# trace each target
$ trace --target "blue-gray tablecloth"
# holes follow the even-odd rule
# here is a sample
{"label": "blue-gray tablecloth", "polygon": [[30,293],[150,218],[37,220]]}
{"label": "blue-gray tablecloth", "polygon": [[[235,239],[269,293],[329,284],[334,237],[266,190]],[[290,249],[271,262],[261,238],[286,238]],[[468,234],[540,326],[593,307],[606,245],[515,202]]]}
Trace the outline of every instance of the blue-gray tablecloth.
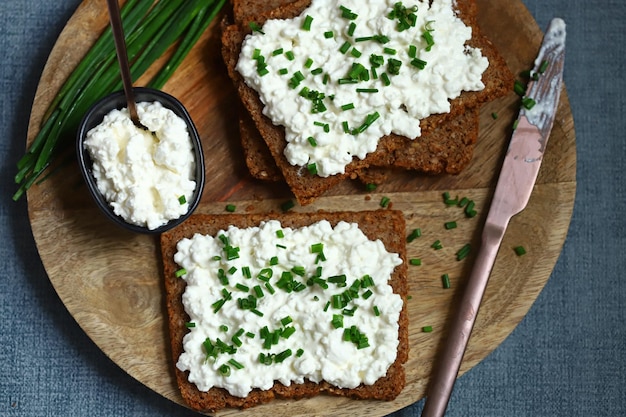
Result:
{"label": "blue-gray tablecloth", "polygon": [[[624,202],[625,198],[626,124],[625,106],[626,4],[621,0],[523,0],[542,28],[556,15],[568,22],[568,44],[565,77],[576,127],[578,160],[576,203],[568,237],[551,278],[525,319],[494,353],[457,382],[449,407],[448,416],[626,416],[626,282]],[[42,69],[59,33],[80,2],[79,0],[6,0],[0,3],[0,77],[2,100],[0,147],[2,174],[0,269],[0,416],[190,416],[197,415],[149,390],[110,361],[89,339],[66,310],[53,289],[40,262],[29,224],[25,200],[12,202],[14,166],[23,151],[30,108]],[[419,416],[422,402],[394,413],[398,417]]]}

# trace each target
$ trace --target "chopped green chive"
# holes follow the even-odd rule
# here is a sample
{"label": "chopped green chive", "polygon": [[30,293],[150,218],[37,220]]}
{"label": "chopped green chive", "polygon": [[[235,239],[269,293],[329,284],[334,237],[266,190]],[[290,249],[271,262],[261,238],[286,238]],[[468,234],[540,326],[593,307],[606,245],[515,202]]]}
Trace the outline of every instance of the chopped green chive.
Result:
{"label": "chopped green chive", "polygon": [[409,263],[414,266],[420,266],[421,264],[421,259],[419,258],[413,258],[409,260]]}
{"label": "chopped green chive", "polygon": [[374,306],[373,309],[375,316],[380,316],[380,311],[378,307],[379,306]]}
{"label": "chopped green chive", "polygon": [[175,277],[179,278],[186,274],[187,274],[187,270],[185,268],[181,268],[175,272]]}
{"label": "chopped green chive", "polygon": [[379,90],[375,88],[358,88],[355,90],[359,93],[377,93]]}
{"label": "chopped green chive", "polygon": [[514,85],[514,89],[515,93],[521,96],[522,96],[525,94],[526,90],[526,85],[524,85],[521,81],[517,80],[515,80]]}
{"label": "chopped green chive", "polygon": [[316,163],[309,163],[311,164],[307,164],[307,171],[308,171],[310,175],[317,175],[318,172]]}
{"label": "chopped green chive", "polygon": [[394,55],[398,52],[395,49],[386,47],[383,50],[384,53],[390,55]]}
{"label": "chopped green chive", "polygon": [[347,33],[349,36],[353,36],[356,28],[356,23],[352,22],[351,22],[348,27]]}
{"label": "chopped green chive", "polygon": [[249,267],[248,266],[244,266],[243,268],[242,266],[242,275],[246,278],[250,279],[251,277],[251,272]]}
{"label": "chopped green chive", "polygon": [[388,207],[391,201],[389,197],[385,196],[384,195],[381,199],[380,204],[381,207],[386,208]]}
{"label": "chopped green chive", "polygon": [[371,192],[376,190],[377,188],[377,184],[371,183],[367,183],[365,187],[367,191]]}
{"label": "chopped green chive", "polygon": [[229,359],[228,363],[234,367],[234,368],[239,369],[243,369],[244,367],[243,365],[234,359],[230,358],[232,359]]}
{"label": "chopped green chive", "polygon": [[536,105],[536,101],[533,99],[528,97],[524,97],[522,100],[522,105],[525,109],[530,110]]}
{"label": "chopped green chive", "polygon": [[491,114],[491,115],[494,120],[498,119],[498,113],[494,112]]}
{"label": "chopped green chive", "polygon": [[417,53],[417,49],[415,45],[410,45],[408,50],[408,54],[409,58],[416,58]]}
{"label": "chopped green chive", "polygon": [[178,201],[180,205],[184,205],[187,201],[186,202],[186,197],[183,195],[182,195],[178,197]]}
{"label": "chopped green chive", "polygon": [[423,69],[422,70],[426,67],[427,63],[427,62],[418,58],[415,58],[409,63],[413,66],[419,69]]}
{"label": "chopped green chive", "polygon": [[237,283],[235,287],[239,290],[244,292],[248,292],[249,291],[249,287],[243,284]]}
{"label": "chopped green chive", "polygon": [[288,200],[281,204],[281,210],[284,212],[288,211],[295,207],[295,202],[292,200]]}
{"label": "chopped green chive", "polygon": [[256,22],[250,21],[249,24],[250,29],[254,32],[259,32],[257,33],[265,34],[261,29],[261,28]]}
{"label": "chopped green chive", "polygon": [[356,48],[352,48],[351,53],[352,56],[358,58],[363,54],[358,50]]}
{"label": "chopped green chive", "polygon": [[515,252],[517,256],[522,256],[526,254],[527,253],[525,248],[522,246],[516,246],[514,249]]}
{"label": "chopped green chive", "polygon": [[355,107],[353,103],[349,103],[341,106],[341,109],[344,111],[352,109],[356,108]]}
{"label": "chopped green chive", "polygon": [[336,329],[344,327],[343,326],[343,316],[339,314],[333,314],[333,318],[331,322],[332,326]]}
{"label": "chopped green chive", "polygon": [[411,242],[422,235],[421,230],[420,228],[415,228],[407,237],[407,242]]}
{"label": "chopped green chive", "polygon": [[282,54],[283,52],[283,48],[279,48],[277,49],[272,52],[272,56],[276,56]]}
{"label": "chopped green chive", "polygon": [[402,63],[400,60],[395,60],[397,59],[389,58],[387,62],[387,71],[392,75],[397,75],[399,74]]}
{"label": "chopped green chive", "polygon": [[281,68],[283,69],[279,69],[279,71],[278,71],[280,75],[284,75],[288,74],[288,69],[286,68]]}
{"label": "chopped green chive", "polygon": [[316,147],[317,146],[317,142],[315,138],[313,137],[308,137],[307,139],[309,143],[312,147]]}
{"label": "chopped green chive", "polygon": [[313,65],[313,60],[312,58],[308,58],[305,62],[304,66],[308,69]]}
{"label": "chopped green chive", "polygon": [[450,229],[454,229],[458,226],[457,225],[456,221],[449,221],[444,224],[445,229],[450,230]]}
{"label": "chopped green chive", "polygon": [[226,205],[225,209],[227,212],[231,212],[231,213],[236,211],[236,206],[232,204],[227,204],[229,205]]}
{"label": "chopped green chive", "polygon": [[196,326],[197,325],[193,322],[186,322],[185,325],[185,327],[190,328],[195,328]]}
{"label": "chopped green chive", "polygon": [[312,22],[313,22],[313,17],[312,17],[309,15],[307,15],[304,20],[302,27],[303,30],[310,31]]}
{"label": "chopped green chive", "polygon": [[385,86],[389,86],[391,83],[391,82],[387,73],[382,73],[380,78]]}
{"label": "chopped green chive", "polygon": [[324,32],[324,37],[327,39],[329,39],[334,37],[334,35],[333,31],[328,31]]}
{"label": "chopped green chive", "polygon": [[345,41],[339,49],[339,51],[343,54],[347,53],[351,46],[350,42],[346,41]]}
{"label": "chopped green chive", "polygon": [[450,282],[449,275],[447,274],[443,274],[441,277],[442,281],[442,285],[444,289],[449,289],[450,287]]}
{"label": "chopped green chive", "polygon": [[435,42],[431,32],[432,32],[432,28],[431,30],[427,30],[422,33],[422,38],[426,41],[426,45],[427,45],[425,49],[427,51],[431,51],[433,45],[434,47],[435,43]]}
{"label": "chopped green chive", "polygon": [[218,372],[223,376],[229,376],[231,373],[231,369],[228,365],[224,364],[218,368]]}
{"label": "chopped green chive", "polygon": [[539,73],[542,74],[546,71],[549,65],[549,61],[545,60],[543,60],[538,70]]}
{"label": "chopped green chive", "polygon": [[457,261],[460,261],[466,258],[469,254],[471,250],[471,246],[468,242],[468,244],[465,244],[462,248],[457,251],[456,256]]}
{"label": "chopped green chive", "polygon": [[343,6],[338,7],[340,8],[341,12],[342,12],[341,17],[346,19],[349,20],[355,20],[358,16],[357,14],[353,12],[349,9]]}
{"label": "chopped green chive", "polygon": [[438,250],[442,249],[443,247],[443,246],[440,240],[436,240],[431,246],[433,249]]}
{"label": "chopped green chive", "polygon": [[293,61],[295,59],[295,55],[294,55],[293,51],[287,51],[286,53],[285,51],[285,56],[288,60]]}
{"label": "chopped green chive", "polygon": [[422,326],[422,331],[426,333],[429,333],[433,331],[433,327],[431,326],[424,326],[423,328]]}

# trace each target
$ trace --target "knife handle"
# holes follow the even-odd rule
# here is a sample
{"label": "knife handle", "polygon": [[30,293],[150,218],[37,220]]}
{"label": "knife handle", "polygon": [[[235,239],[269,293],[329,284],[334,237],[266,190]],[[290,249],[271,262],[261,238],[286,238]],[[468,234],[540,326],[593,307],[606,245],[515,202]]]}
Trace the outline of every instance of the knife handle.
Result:
{"label": "knife handle", "polygon": [[502,226],[494,223],[489,223],[488,219],[483,232],[481,245],[465,290],[454,320],[451,324],[437,368],[429,384],[426,401],[421,417],[442,417],[445,413],[450,397],[475,321],[482,298],[501,243],[503,238],[506,225]]}

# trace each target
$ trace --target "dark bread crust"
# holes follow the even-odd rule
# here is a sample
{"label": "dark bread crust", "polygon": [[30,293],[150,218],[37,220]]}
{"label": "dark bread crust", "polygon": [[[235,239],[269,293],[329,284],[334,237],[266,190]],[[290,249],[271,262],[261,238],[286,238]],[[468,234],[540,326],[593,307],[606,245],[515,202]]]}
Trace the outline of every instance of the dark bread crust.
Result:
{"label": "dark bread crust", "polygon": [[160,240],[164,272],[166,303],[172,353],[175,363],[183,350],[182,341],[187,331],[185,324],[189,319],[182,304],[181,298],[185,288],[185,281],[175,277],[175,272],[178,268],[173,259],[178,241],[186,237],[191,237],[196,233],[213,235],[231,225],[242,228],[256,226],[262,221],[272,219],[280,220],[284,227],[298,228],[325,219],[334,225],[340,221],[354,222],[359,224],[360,229],[372,240],[380,239],[388,251],[398,253],[404,262],[395,269],[389,282],[395,292],[401,296],[404,302],[399,321],[399,345],[396,359],[385,376],[372,385],[362,385],[354,389],[342,389],[323,382],[319,384],[308,381],[302,384],[293,384],[286,386],[276,382],[272,389],[264,391],[255,389],[245,399],[230,395],[225,389],[213,388],[206,392],[199,391],[195,385],[187,380],[187,373],[174,368],[178,385],[183,398],[190,407],[198,411],[211,412],[227,407],[245,408],[264,403],[276,398],[293,399],[310,397],[324,393],[361,399],[393,400],[405,386],[405,373],[403,365],[408,359],[409,344],[408,337],[408,313],[406,307],[406,298],[408,293],[405,236],[405,222],[402,212],[393,210],[378,210],[359,212],[335,212],[247,214],[193,215],[184,223],[176,228],[161,235]]}
{"label": "dark bread crust", "polygon": [[[260,25],[270,18],[288,18],[298,15],[310,4],[310,0],[273,0],[265,4],[252,0],[233,0],[234,23],[223,22],[222,53],[231,78],[234,82],[241,100],[248,112],[241,117],[240,125],[247,163],[253,176],[264,179],[285,179],[300,204],[307,204],[344,179],[357,176],[369,167],[393,166],[433,174],[457,174],[470,162],[478,135],[478,110],[480,105],[504,95],[512,89],[514,79],[504,60],[491,43],[481,34],[476,21],[477,9],[474,0],[458,0],[457,5],[458,14],[465,24],[472,27],[473,36],[468,45],[480,48],[484,55],[488,57],[490,64],[483,77],[485,89],[479,92],[463,92],[459,98],[453,100],[450,113],[431,116],[421,121],[422,136],[414,141],[393,134],[382,139],[377,151],[360,160],[355,159],[346,169],[346,173],[324,178],[309,175],[304,168],[290,165],[284,155],[284,128],[273,124],[262,112],[263,106],[256,92],[246,85],[239,73],[235,70],[241,45],[246,34],[250,33],[249,22],[253,21]],[[258,142],[262,137],[275,164],[269,164],[269,155]],[[259,133],[251,135],[251,123],[246,118],[250,116]]]}

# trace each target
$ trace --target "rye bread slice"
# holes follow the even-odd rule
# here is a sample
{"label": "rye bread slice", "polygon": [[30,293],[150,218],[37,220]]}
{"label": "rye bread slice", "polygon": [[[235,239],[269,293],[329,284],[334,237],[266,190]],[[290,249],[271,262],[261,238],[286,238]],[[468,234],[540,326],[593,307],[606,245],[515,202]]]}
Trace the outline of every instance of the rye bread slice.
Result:
{"label": "rye bread slice", "polygon": [[212,412],[227,407],[246,408],[271,401],[276,398],[289,399],[305,398],[323,394],[327,394],[362,399],[393,400],[405,386],[405,373],[403,365],[408,359],[409,344],[408,337],[408,313],[406,307],[406,298],[408,293],[405,236],[405,221],[401,212],[393,210],[378,210],[359,212],[336,212],[245,214],[193,215],[183,225],[162,234],[160,238],[160,246],[163,264],[165,287],[165,297],[173,361],[175,364],[183,350],[182,340],[188,330],[185,325],[189,318],[184,310],[181,298],[186,285],[185,281],[174,276],[178,267],[173,260],[177,242],[186,237],[191,237],[196,233],[212,235],[233,225],[241,228],[256,226],[262,221],[272,219],[279,220],[286,227],[298,228],[325,219],[334,225],[340,221],[355,222],[369,239],[380,239],[388,251],[398,253],[404,262],[395,269],[389,281],[395,293],[402,297],[404,304],[399,319],[399,345],[395,362],[389,368],[387,374],[372,385],[362,385],[353,389],[343,389],[324,382],[318,384],[308,381],[302,384],[292,384],[286,387],[277,381],[270,390],[254,390],[245,398],[232,396],[225,389],[213,388],[206,392],[199,391],[195,385],[187,380],[187,374],[174,367],[177,383],[183,398],[190,408],[204,412]]}
{"label": "rye bread slice", "polygon": [[[233,80],[241,100],[266,144],[278,169],[301,205],[308,204],[345,178],[355,176],[362,170],[371,166],[381,167],[391,165],[395,159],[384,152],[374,152],[362,160],[355,160],[346,167],[346,173],[323,178],[308,174],[305,168],[290,165],[284,156],[284,128],[273,124],[267,117],[262,114],[263,105],[254,90],[247,86],[235,68],[243,39],[251,30],[246,20],[253,17],[255,23],[260,24],[271,18],[288,18],[298,15],[310,4],[309,0],[286,1],[282,6],[269,10],[257,5],[253,13],[241,15],[241,11],[257,3],[250,0],[234,0],[234,12],[240,11],[233,24],[223,22],[222,45],[222,53],[230,76]],[[489,58],[490,65],[483,77],[486,88],[479,92],[463,92],[459,98],[452,101],[451,112],[444,114],[433,115],[421,121],[422,136],[413,142],[418,142],[441,126],[461,115],[467,115],[467,111],[476,110],[482,104],[504,95],[511,90],[513,83],[513,76],[503,59],[493,45],[481,35],[476,20],[477,9],[474,0],[460,0],[456,3],[458,15],[473,29],[473,36],[469,44],[482,50],[483,54]],[[456,123],[463,128],[453,136],[463,140],[459,142],[450,141],[447,148],[439,147],[439,158],[432,158],[428,155],[418,155],[417,150],[426,148],[430,146],[415,146],[412,152],[405,152],[407,142],[392,134],[385,147],[382,139],[379,148],[394,152],[398,155],[412,155],[412,158],[402,157],[400,162],[404,168],[431,173],[457,173],[466,166],[460,162],[470,161],[477,136],[461,138],[463,131],[476,131],[467,124]],[[261,173],[268,171],[265,166],[257,170]],[[452,157],[452,162],[448,164],[446,156]],[[281,1],[272,0],[272,7]],[[429,162],[424,166],[420,165],[425,161]],[[477,116],[473,122],[477,124]]]}

